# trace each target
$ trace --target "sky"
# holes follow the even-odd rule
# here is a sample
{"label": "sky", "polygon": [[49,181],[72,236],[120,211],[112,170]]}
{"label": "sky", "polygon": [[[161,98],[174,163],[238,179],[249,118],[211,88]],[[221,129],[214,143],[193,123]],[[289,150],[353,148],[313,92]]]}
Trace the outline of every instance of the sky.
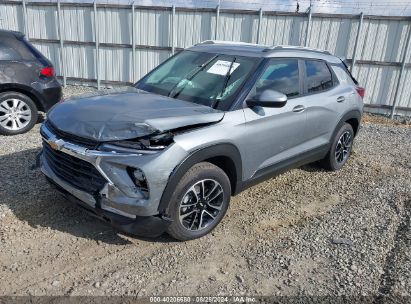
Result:
{"label": "sky", "polygon": [[[299,2],[299,12],[305,12],[311,4],[313,13],[329,13],[352,14],[358,14],[362,12],[367,15],[411,16],[411,0],[167,0],[134,0],[134,4],[139,5],[147,5],[172,6],[173,4],[177,7],[198,7],[213,8],[220,4],[220,8],[232,8],[258,10],[261,8],[267,11],[295,11]],[[97,3],[132,4],[133,0],[98,0]],[[93,2],[93,0],[60,0],[63,2]],[[58,0],[39,0],[46,2],[55,2]]]}

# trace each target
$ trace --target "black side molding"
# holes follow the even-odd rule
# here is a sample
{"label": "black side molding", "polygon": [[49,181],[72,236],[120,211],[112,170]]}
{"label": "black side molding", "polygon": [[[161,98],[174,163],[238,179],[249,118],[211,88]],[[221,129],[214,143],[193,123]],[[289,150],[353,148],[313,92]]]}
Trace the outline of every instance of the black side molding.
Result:
{"label": "black side molding", "polygon": [[356,136],[360,127],[361,119],[362,118],[361,113],[359,110],[351,110],[342,116],[342,117],[338,123],[332,135],[331,139],[335,138],[335,137],[337,133],[345,122],[349,120],[355,119],[358,124],[358,129],[353,131],[355,132],[355,134]]}
{"label": "black side molding", "polygon": [[291,169],[297,168],[310,163],[323,159],[327,154],[329,149],[329,145],[327,144],[306,152],[272,165],[259,170],[248,180],[241,183],[240,190],[239,192],[243,191],[268,179],[273,178]]}

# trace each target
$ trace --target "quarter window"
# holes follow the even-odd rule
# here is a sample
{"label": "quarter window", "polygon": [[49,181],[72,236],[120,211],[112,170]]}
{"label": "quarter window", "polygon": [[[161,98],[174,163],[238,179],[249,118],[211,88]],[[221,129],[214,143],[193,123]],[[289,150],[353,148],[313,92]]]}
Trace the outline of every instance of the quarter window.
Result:
{"label": "quarter window", "polygon": [[28,48],[25,44],[29,44],[29,43],[19,38],[11,37],[6,37],[0,36],[0,60],[31,60],[35,59],[32,52]]}
{"label": "quarter window", "polygon": [[328,67],[325,62],[316,60],[306,60],[305,62],[307,82],[307,87],[308,93],[321,92],[333,87],[332,75]]}
{"label": "quarter window", "polygon": [[16,50],[15,50],[4,43],[2,42],[0,42],[0,60],[17,60],[21,58],[21,57]]}
{"label": "quarter window", "polygon": [[299,77],[298,60],[292,59],[287,60],[277,59],[273,59],[260,78],[256,83],[255,87],[255,91],[252,93],[259,94],[266,90],[274,90],[282,93],[290,97],[299,95],[300,91]]}

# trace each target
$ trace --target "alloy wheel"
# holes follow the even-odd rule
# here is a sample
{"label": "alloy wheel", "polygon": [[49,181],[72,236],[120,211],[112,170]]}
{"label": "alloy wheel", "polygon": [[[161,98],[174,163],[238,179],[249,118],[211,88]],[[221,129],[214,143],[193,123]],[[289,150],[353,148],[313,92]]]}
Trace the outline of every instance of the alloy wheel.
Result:
{"label": "alloy wheel", "polygon": [[217,217],[223,207],[224,197],[223,187],[216,180],[210,179],[205,179],[195,183],[192,187],[190,187],[181,200],[179,208],[179,219],[181,224],[187,229],[191,231],[198,231],[207,228]]}
{"label": "alloy wheel", "polygon": [[335,151],[335,158],[336,162],[340,164],[345,162],[347,159],[349,155],[352,145],[352,136],[350,132],[349,131],[345,131],[340,137],[337,143]]}
{"label": "alloy wheel", "polygon": [[31,109],[29,107],[24,101],[19,99],[14,98],[5,100],[0,103],[0,124],[3,128],[14,131],[20,130],[28,125],[32,117],[31,113]]}

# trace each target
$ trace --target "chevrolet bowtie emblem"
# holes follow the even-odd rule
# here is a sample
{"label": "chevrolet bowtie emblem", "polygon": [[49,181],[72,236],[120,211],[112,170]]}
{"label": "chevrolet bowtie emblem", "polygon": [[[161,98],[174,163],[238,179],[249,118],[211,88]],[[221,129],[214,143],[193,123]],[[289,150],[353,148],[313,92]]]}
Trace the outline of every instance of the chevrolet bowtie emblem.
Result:
{"label": "chevrolet bowtie emblem", "polygon": [[62,147],[64,142],[62,142],[59,140],[54,141],[50,140],[51,141],[48,141],[49,146],[54,150],[61,150]]}
{"label": "chevrolet bowtie emblem", "polygon": [[50,147],[54,150],[59,150],[59,147],[57,143],[55,142],[50,141],[49,143]]}

